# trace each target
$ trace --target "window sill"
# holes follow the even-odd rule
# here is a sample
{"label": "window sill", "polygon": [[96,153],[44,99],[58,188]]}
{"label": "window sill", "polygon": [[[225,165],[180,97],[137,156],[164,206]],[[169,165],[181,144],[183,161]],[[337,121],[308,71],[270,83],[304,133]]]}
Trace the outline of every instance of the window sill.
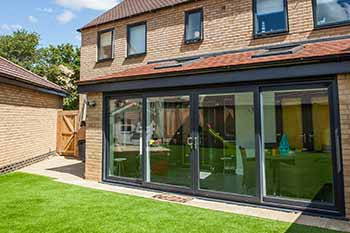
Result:
{"label": "window sill", "polygon": [[128,54],[126,58],[128,59],[135,58],[139,57],[146,56],[147,53],[146,52],[135,54],[129,55]]}
{"label": "window sill", "polygon": [[287,30],[288,31],[284,30],[282,31],[278,31],[266,33],[262,33],[256,34],[253,35],[254,39],[259,39],[273,37],[284,35],[286,35],[290,32]]}
{"label": "window sill", "polygon": [[183,42],[187,45],[193,44],[200,43],[203,41],[202,37],[201,39],[187,40],[186,40]]}
{"label": "window sill", "polygon": [[314,26],[314,30],[328,29],[331,28],[346,26],[349,26],[350,25],[350,21],[346,21],[344,22],[335,23],[327,24],[319,25],[315,24]]}
{"label": "window sill", "polygon": [[114,58],[106,58],[104,59],[100,59],[96,61],[96,63],[100,63],[109,62],[114,60]]}

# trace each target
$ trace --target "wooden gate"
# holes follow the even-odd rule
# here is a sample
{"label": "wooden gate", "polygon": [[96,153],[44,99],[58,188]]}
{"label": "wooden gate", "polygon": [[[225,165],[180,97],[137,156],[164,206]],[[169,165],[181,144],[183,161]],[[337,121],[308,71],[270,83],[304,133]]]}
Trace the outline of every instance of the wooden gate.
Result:
{"label": "wooden gate", "polygon": [[56,149],[57,153],[63,156],[73,156],[77,158],[78,158],[78,138],[77,134],[79,127],[79,111],[60,111],[58,112],[57,133],[57,147]]}

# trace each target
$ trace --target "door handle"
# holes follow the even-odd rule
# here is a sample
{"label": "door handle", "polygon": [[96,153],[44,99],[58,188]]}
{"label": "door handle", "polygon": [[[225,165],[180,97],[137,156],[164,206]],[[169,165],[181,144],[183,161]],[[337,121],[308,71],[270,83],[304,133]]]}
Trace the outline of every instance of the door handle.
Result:
{"label": "door handle", "polygon": [[192,146],[193,142],[193,138],[192,137],[188,137],[187,140],[187,145]]}
{"label": "door handle", "polygon": [[191,148],[191,150],[195,150],[197,148],[198,142],[198,138],[196,137],[192,138],[194,137],[188,137],[187,140],[187,146],[188,144]]}
{"label": "door handle", "polygon": [[339,130],[337,127],[335,130],[335,145],[336,151],[335,149],[336,156],[337,172],[340,173],[342,169],[340,154],[341,154],[340,143],[340,139]]}

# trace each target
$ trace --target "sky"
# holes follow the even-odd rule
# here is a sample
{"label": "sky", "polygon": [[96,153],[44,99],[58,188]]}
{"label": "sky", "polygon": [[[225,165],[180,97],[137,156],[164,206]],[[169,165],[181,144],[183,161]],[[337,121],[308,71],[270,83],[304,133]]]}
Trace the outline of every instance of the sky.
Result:
{"label": "sky", "polygon": [[70,43],[76,46],[80,46],[81,42],[80,34],[77,30],[107,10],[118,4],[122,0],[12,0],[8,1],[4,1],[1,5],[0,22],[0,35],[9,34],[18,29],[24,29],[32,32],[36,32],[41,36],[40,47],[48,46],[49,44],[56,45],[64,43]]}

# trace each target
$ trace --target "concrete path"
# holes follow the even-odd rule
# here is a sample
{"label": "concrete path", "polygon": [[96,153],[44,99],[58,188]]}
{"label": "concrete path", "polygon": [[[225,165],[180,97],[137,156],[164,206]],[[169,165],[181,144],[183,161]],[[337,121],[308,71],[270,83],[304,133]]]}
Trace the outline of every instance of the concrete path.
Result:
{"label": "concrete path", "polygon": [[[137,188],[129,187],[118,185],[104,184],[96,182],[84,180],[83,177],[84,164],[79,161],[62,157],[53,157],[49,159],[20,170],[20,171],[28,173],[46,176],[54,178],[59,182],[76,185],[84,187],[96,189],[137,196],[147,198],[154,199],[153,197],[158,194],[166,194],[166,193]],[[271,209],[247,205],[223,202],[198,198],[194,198],[186,203],[181,203],[184,205],[220,211],[269,219],[318,227],[330,229],[347,232],[350,232],[350,222],[304,215],[299,212]],[[174,194],[177,196],[182,196],[180,195]]]}

